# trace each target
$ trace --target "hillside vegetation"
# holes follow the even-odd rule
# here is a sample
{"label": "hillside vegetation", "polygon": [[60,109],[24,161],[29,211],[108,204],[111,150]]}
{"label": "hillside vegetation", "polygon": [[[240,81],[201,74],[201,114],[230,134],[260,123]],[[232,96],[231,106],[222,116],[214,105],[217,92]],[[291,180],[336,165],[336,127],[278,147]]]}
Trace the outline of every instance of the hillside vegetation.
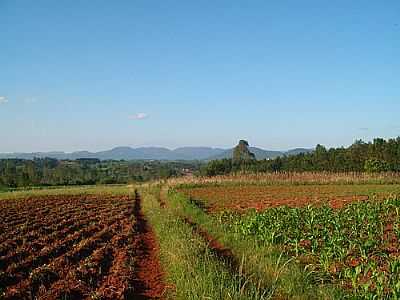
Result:
{"label": "hillside vegetation", "polygon": [[316,171],[341,172],[396,172],[400,171],[400,136],[399,138],[386,140],[381,138],[377,138],[368,143],[359,140],[347,148],[332,148],[328,149],[321,145],[317,145],[315,151],[307,153],[302,153],[295,155],[289,155],[273,159],[255,160],[250,159],[246,160],[225,159],[210,161],[202,170],[202,175],[211,176],[225,174],[242,171],[257,172],[293,172]]}

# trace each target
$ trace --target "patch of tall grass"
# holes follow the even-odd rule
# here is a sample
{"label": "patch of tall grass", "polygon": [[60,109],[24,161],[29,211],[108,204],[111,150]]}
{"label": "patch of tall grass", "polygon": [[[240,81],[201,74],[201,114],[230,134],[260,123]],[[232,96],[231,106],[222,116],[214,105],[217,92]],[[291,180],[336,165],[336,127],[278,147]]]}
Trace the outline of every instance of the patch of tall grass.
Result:
{"label": "patch of tall grass", "polygon": [[213,253],[203,239],[194,233],[191,227],[176,215],[178,207],[172,202],[164,209],[160,208],[159,204],[156,199],[158,191],[141,190],[143,198],[143,209],[158,238],[160,245],[160,258],[162,266],[165,271],[165,279],[169,288],[166,297],[168,299],[188,300],[209,299],[217,300],[236,299],[243,299],[256,300],[269,299],[268,295],[258,288],[250,284],[249,279],[239,273],[233,273],[228,266],[226,262],[222,260]]}

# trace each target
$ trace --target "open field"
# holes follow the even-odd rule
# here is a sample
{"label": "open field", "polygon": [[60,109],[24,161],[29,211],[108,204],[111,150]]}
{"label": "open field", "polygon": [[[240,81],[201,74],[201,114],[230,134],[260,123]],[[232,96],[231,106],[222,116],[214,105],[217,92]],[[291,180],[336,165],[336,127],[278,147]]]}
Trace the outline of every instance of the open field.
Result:
{"label": "open field", "polygon": [[[312,184],[311,183],[290,185],[281,183],[277,184],[233,184],[229,181],[216,184],[179,185],[175,190],[181,194],[192,209],[207,213],[201,218],[208,218],[208,230],[219,233],[215,228],[222,228],[219,234],[224,244],[230,244],[235,254],[247,255],[239,241],[251,241],[260,245],[263,250],[255,249],[254,252],[264,251],[272,253],[279,252],[290,261],[303,269],[317,290],[329,286],[336,290],[340,290],[342,294],[332,293],[327,299],[398,299],[400,292],[400,205],[400,186],[396,184]],[[280,292],[274,293],[287,298],[298,297],[289,292],[289,284],[280,287]],[[257,271],[257,267],[251,264],[247,268]],[[249,257],[263,255],[247,253]],[[260,277],[269,275],[257,273]],[[307,296],[303,299],[312,298],[316,296]],[[315,298],[327,298],[320,295]],[[271,262],[267,261],[265,267]]]}
{"label": "open field", "polygon": [[322,176],[315,182],[315,175],[296,175],[280,174],[275,177],[269,175],[269,181],[225,181],[199,183],[163,182],[138,186],[101,186],[30,190],[26,190],[0,194],[0,274],[0,299],[180,299],[253,300],[282,299],[396,299],[400,294],[400,218],[399,185],[389,181],[373,182],[338,181]]}
{"label": "open field", "polygon": [[309,185],[238,185],[196,186],[192,188],[184,188],[178,189],[194,200],[199,202],[211,212],[228,210],[237,211],[243,211],[249,209],[254,209],[261,211],[273,207],[277,207],[285,205],[292,207],[298,207],[310,205],[320,206],[326,204],[334,208],[340,208],[349,203],[357,201],[364,201],[370,199],[383,199],[393,195],[400,195],[400,185],[395,184],[389,185],[366,184],[358,185],[354,184],[348,185]]}
{"label": "open field", "polygon": [[[107,195],[59,195],[55,196],[38,196],[0,202],[0,217],[2,221],[0,229],[0,280],[1,298],[6,299],[120,299],[136,297],[162,292],[164,287],[155,285],[146,274],[151,273],[155,276],[159,275],[158,264],[149,265],[155,255],[154,236],[141,212],[140,196],[133,197],[126,195],[113,196]],[[150,258],[143,261],[143,257]]]}

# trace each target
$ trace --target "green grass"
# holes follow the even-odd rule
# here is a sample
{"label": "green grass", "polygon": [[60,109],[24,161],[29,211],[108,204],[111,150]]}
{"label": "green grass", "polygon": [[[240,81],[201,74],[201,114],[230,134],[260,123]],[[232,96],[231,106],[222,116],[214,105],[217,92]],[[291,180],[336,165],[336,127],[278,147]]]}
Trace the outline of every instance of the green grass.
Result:
{"label": "green grass", "polygon": [[142,190],[143,200],[143,209],[157,236],[160,244],[160,257],[162,266],[166,273],[166,278],[167,284],[170,288],[167,297],[169,299],[180,299],[184,300],[193,299],[210,299],[214,300],[237,299],[268,299],[267,295],[263,295],[259,289],[250,283],[248,278],[246,278],[239,272],[235,274],[231,271],[226,262],[222,261],[213,254],[207,246],[202,238],[195,234],[190,227],[179,218],[176,213],[178,208],[173,200],[165,210],[160,208],[156,198],[158,193],[157,189],[151,190]]}

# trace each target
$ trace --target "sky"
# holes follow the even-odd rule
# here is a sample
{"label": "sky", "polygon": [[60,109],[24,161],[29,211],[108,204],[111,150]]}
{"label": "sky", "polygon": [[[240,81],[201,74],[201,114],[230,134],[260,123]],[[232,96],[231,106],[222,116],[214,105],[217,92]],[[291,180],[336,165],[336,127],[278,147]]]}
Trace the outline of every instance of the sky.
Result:
{"label": "sky", "polygon": [[0,152],[103,150],[118,146],[162,146],[172,148],[183,146],[231,147],[240,139],[247,139],[251,145],[273,150],[284,150],[296,147],[313,147],[319,143],[328,147],[347,146],[359,138],[368,141],[376,137],[398,137],[400,133],[400,0],[375,1],[359,0],[315,1],[150,1],[0,0]]}

